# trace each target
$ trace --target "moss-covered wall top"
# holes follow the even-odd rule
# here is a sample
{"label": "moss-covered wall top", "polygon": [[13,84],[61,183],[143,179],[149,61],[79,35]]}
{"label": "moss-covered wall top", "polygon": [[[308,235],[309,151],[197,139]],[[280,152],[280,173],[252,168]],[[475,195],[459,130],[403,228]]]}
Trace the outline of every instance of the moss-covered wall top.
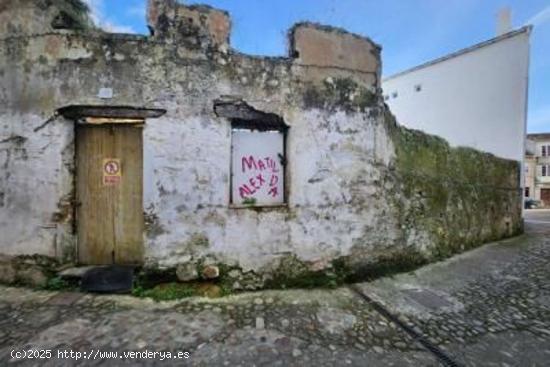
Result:
{"label": "moss-covered wall top", "polygon": [[[406,241],[410,242],[419,241],[418,236],[427,236],[432,244],[425,249],[432,255],[443,257],[504,236],[511,236],[521,232],[522,228],[521,214],[520,171],[519,162],[498,158],[491,154],[464,147],[450,147],[448,143],[441,138],[399,126],[388,111],[386,118],[390,125],[396,149],[395,170],[396,176],[400,183],[399,188],[403,196],[395,200],[399,208],[400,219]],[[418,232],[422,227],[423,233]]]}

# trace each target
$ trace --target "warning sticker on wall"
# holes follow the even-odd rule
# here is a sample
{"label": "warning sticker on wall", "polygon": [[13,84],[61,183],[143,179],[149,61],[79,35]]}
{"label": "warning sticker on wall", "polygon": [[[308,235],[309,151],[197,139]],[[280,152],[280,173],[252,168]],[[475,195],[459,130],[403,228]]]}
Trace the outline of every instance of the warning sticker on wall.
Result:
{"label": "warning sticker on wall", "polygon": [[120,159],[114,158],[107,158],[103,160],[103,184],[107,186],[111,186],[119,184],[121,181],[121,166]]}

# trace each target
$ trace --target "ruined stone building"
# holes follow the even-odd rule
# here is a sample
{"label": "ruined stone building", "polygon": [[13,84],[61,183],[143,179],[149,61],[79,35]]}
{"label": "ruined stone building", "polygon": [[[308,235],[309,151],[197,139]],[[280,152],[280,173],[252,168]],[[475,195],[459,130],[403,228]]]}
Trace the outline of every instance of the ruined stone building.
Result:
{"label": "ruined stone building", "polygon": [[439,258],[522,231],[519,163],[468,148],[453,148],[443,139],[399,126],[384,103],[380,87],[381,47],[367,38],[338,29],[311,23],[296,24],[289,32],[288,57],[260,57],[241,54],[229,45],[231,22],[228,13],[205,6],[184,6],[173,1],[149,0],[148,17],[151,36],[106,33],[92,27],[78,0],[3,0],[0,7],[0,251],[4,255],[38,254],[80,264],[133,264],[168,269],[184,264],[218,264],[223,274],[255,287],[285,277],[298,277],[320,271],[341,272],[351,276],[367,276],[381,268],[406,266]]}

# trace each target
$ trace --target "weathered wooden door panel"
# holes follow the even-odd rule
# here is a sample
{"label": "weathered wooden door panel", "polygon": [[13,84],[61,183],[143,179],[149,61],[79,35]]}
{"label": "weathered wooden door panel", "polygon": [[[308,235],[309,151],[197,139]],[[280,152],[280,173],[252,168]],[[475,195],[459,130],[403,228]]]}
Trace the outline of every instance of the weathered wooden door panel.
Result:
{"label": "weathered wooden door panel", "polygon": [[114,137],[114,157],[121,157],[122,179],[119,186],[115,188],[114,194],[117,196],[113,202],[114,207],[115,255],[115,262],[119,264],[137,264],[142,262],[143,256],[143,231],[144,227],[143,212],[143,164],[142,131],[141,127],[116,125]]}
{"label": "weathered wooden door panel", "polygon": [[550,206],[550,189],[541,189],[541,200],[545,206]]}
{"label": "weathered wooden door panel", "polygon": [[[143,252],[142,168],[142,129],[134,126],[112,125],[95,126],[83,125],[77,127],[77,197],[80,204],[77,211],[78,247],[79,262],[86,264],[136,264],[142,262]],[[108,183],[104,182],[104,161],[109,158],[116,159],[120,164],[121,179]]]}
{"label": "weathered wooden door panel", "polygon": [[112,262],[112,254],[114,250],[114,235],[113,231],[114,219],[112,207],[112,188],[103,187],[102,175],[103,169],[103,158],[112,155],[113,137],[109,130],[105,128],[82,126],[78,126],[77,131],[76,155],[77,159],[77,197],[79,204],[77,211],[78,247],[79,262],[87,264],[108,264]]}

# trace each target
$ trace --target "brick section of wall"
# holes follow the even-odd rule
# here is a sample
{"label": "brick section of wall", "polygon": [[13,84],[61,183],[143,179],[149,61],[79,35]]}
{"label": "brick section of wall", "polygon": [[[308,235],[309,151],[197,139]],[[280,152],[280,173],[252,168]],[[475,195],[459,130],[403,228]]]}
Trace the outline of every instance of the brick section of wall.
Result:
{"label": "brick section of wall", "polygon": [[380,70],[380,47],[367,38],[356,35],[337,28],[329,27],[311,23],[301,23],[293,27],[290,34],[291,56],[295,57],[297,62],[304,65],[308,65],[324,67],[335,67],[349,69],[356,71],[370,73],[378,73]]}
{"label": "brick section of wall", "polygon": [[214,49],[222,51],[227,51],[229,47],[229,40],[231,25],[229,13],[203,5],[184,6],[172,0],[165,1],[155,0],[150,0],[147,15],[148,23],[156,38],[171,40],[177,43],[192,49]]}

